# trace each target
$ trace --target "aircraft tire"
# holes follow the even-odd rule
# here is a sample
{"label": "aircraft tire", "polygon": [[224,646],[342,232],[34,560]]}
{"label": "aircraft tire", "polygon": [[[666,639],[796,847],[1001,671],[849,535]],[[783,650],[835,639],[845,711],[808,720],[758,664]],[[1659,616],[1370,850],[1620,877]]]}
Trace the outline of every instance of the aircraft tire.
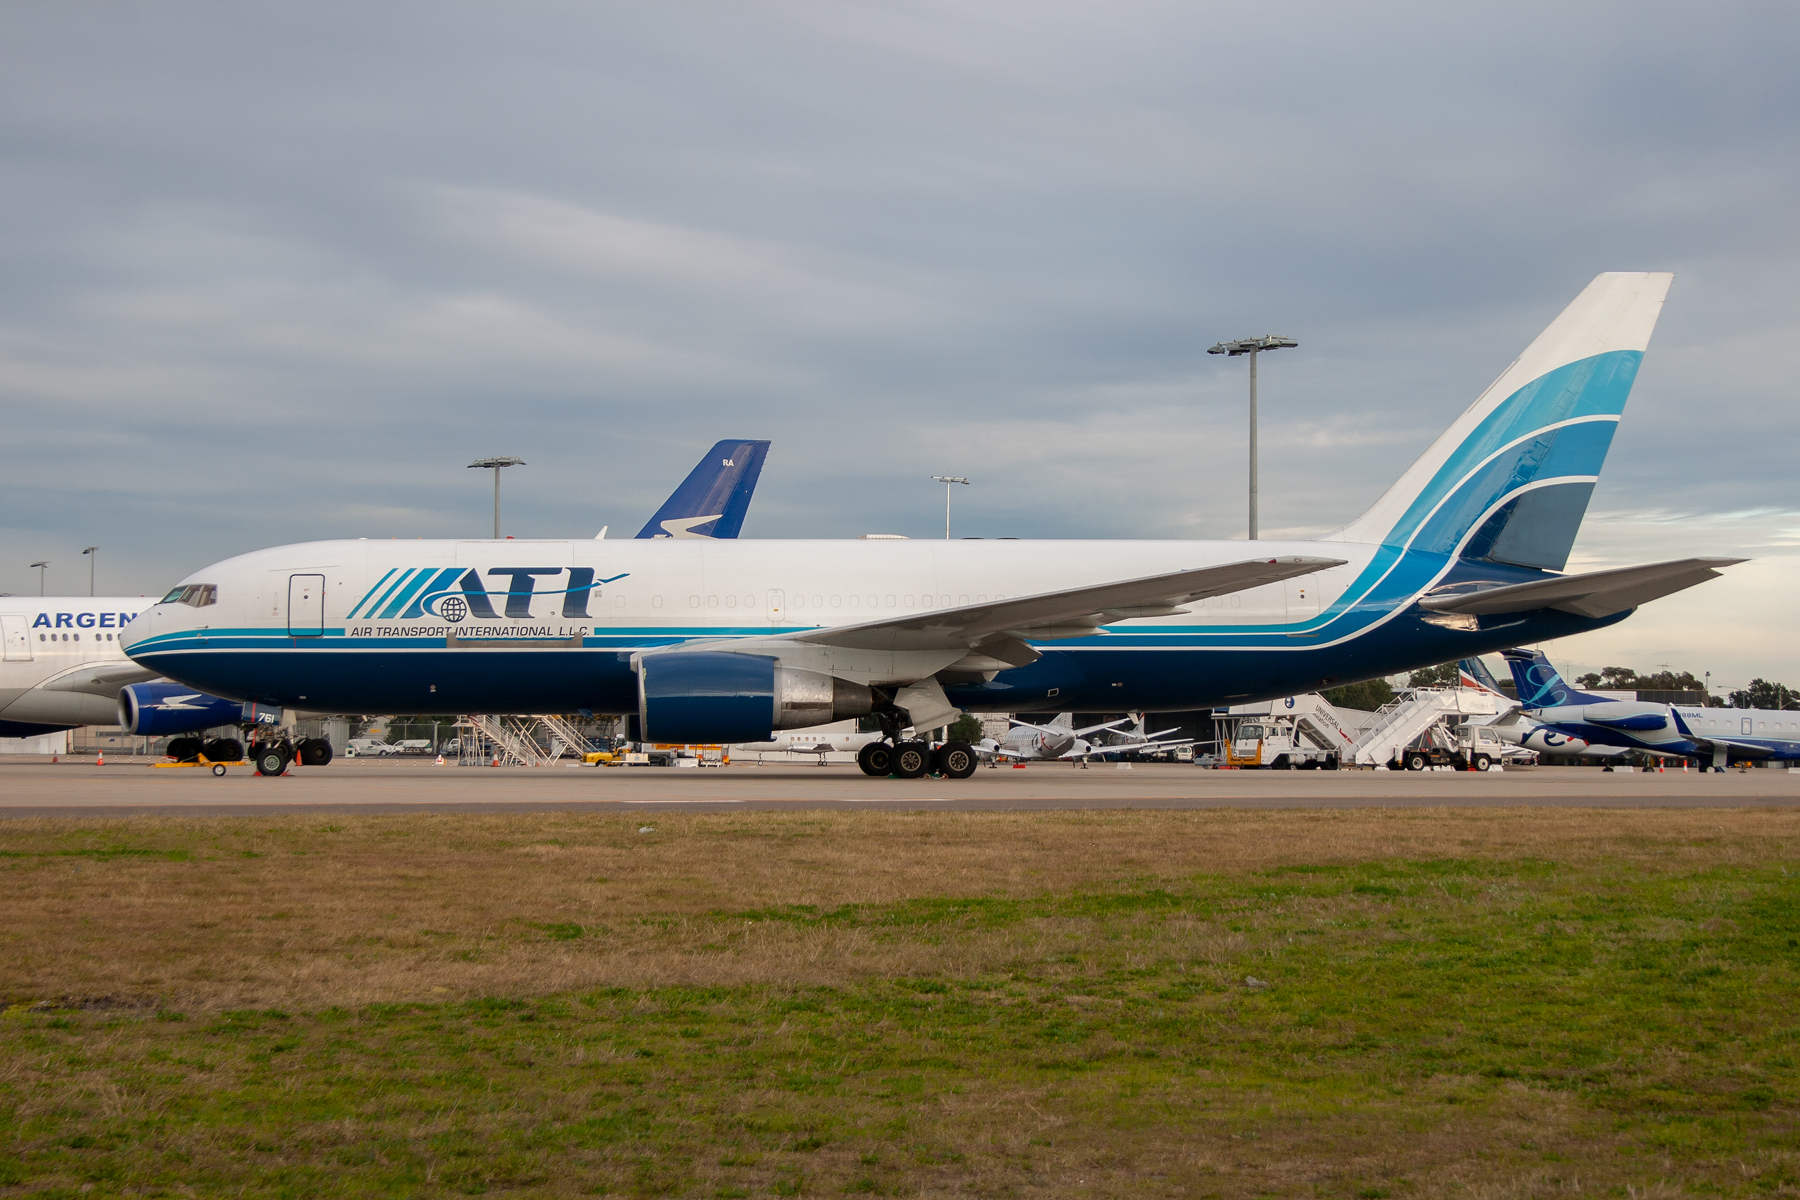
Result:
{"label": "aircraft tire", "polygon": [[937,772],[947,778],[957,780],[969,778],[976,770],[978,759],[972,747],[965,742],[951,741],[939,748],[933,755],[933,765]]}
{"label": "aircraft tire", "polygon": [[206,741],[201,751],[207,759],[213,762],[236,762],[242,760],[244,753],[243,744],[235,739],[222,738]]}
{"label": "aircraft tire", "polygon": [[893,747],[890,763],[890,774],[903,779],[914,779],[922,777],[930,771],[933,763],[933,754],[928,744],[922,741],[908,741],[899,743]]}
{"label": "aircraft tire", "polygon": [[332,761],[333,753],[330,743],[322,738],[307,738],[300,743],[297,756],[302,766],[324,766]]}
{"label": "aircraft tire", "polygon": [[183,736],[171,739],[167,745],[165,752],[167,756],[177,761],[186,762],[196,761],[202,751],[203,743],[200,738]]}
{"label": "aircraft tire", "polygon": [[285,772],[291,760],[286,747],[279,744],[265,744],[257,748],[254,761],[257,773],[264,776],[278,776]]}
{"label": "aircraft tire", "polygon": [[871,742],[862,747],[858,752],[857,760],[859,768],[867,775],[874,777],[885,777],[891,771],[893,747],[884,742]]}

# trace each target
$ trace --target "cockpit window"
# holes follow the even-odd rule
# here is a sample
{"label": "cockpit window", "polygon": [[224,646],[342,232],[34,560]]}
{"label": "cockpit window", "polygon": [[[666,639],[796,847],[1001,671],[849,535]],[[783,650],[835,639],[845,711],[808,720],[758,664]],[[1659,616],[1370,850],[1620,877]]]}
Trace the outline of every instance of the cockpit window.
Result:
{"label": "cockpit window", "polygon": [[217,595],[216,585],[204,584],[193,584],[174,588],[160,603],[184,603],[194,607],[205,607],[216,603]]}

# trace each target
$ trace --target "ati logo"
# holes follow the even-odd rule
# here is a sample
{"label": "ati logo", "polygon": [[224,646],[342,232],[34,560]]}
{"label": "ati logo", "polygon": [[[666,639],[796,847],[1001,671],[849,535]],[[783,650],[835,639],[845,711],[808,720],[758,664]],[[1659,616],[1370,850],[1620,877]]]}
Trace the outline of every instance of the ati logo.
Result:
{"label": "ati logo", "polygon": [[[587,608],[591,597],[598,595],[601,585],[625,578],[625,574],[597,580],[594,568],[508,567],[485,570],[457,567],[392,569],[347,613],[345,619],[415,619],[432,615],[454,624],[467,618],[528,620],[533,618],[533,601],[541,597],[561,597],[561,617],[592,620]],[[490,591],[482,581],[483,574],[497,582],[505,580],[504,590]],[[566,577],[566,587],[554,587]],[[539,588],[539,580],[550,586]]]}

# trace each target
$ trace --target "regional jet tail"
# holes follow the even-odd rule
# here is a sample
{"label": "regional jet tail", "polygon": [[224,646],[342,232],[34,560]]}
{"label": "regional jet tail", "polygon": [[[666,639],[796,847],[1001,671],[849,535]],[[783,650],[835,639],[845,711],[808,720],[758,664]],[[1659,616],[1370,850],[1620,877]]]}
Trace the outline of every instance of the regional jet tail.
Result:
{"label": "regional jet tail", "polygon": [[[220,608],[203,613],[164,603],[132,623],[128,653],[194,688],[273,703],[365,712],[599,712],[632,716],[638,740],[692,743],[764,742],[773,732],[872,714],[895,746],[861,761],[870,774],[973,770],[969,746],[949,742],[940,757],[901,731],[944,726],[961,710],[981,712],[1173,711],[1287,696],[1608,626],[1644,602],[1708,579],[1736,559],[1692,559],[1574,575],[1562,573],[1672,277],[1662,273],[1600,274],[1367,512],[1329,538],[1313,541],[730,541],[670,537],[608,542],[325,542],[276,548],[224,561],[192,576],[194,586],[217,586]],[[714,532],[735,530],[730,505],[720,503]]]}
{"label": "regional jet tail", "polygon": [[1800,713],[1774,710],[1730,709],[1618,700],[1580,690],[1566,683],[1542,651],[1505,650],[1525,715],[1534,721],[1554,752],[1568,753],[1562,746],[1574,742],[1613,749],[1613,753],[1635,752],[1674,757],[1697,757],[1717,771],[1735,762],[1800,759]]}

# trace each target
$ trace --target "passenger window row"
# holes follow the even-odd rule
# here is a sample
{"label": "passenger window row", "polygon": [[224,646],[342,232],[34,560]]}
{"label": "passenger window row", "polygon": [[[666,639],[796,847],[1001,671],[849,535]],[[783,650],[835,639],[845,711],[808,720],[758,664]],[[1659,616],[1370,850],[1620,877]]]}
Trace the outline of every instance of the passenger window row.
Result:
{"label": "passenger window row", "polygon": [[[81,641],[81,635],[77,633],[72,635],[65,633],[59,636],[55,634],[39,634],[40,643],[50,640],[70,641],[72,636],[73,640],[77,642]],[[110,642],[114,640],[114,634],[108,633],[104,635],[104,640]],[[93,637],[96,642],[102,640],[102,635],[97,633]]]}

